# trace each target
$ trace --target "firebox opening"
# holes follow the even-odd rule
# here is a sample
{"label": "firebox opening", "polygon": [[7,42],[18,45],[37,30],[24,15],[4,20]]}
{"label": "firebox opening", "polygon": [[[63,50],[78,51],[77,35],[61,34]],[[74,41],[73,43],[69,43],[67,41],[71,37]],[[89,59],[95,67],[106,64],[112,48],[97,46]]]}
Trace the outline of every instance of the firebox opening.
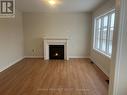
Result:
{"label": "firebox opening", "polygon": [[57,59],[64,60],[64,45],[49,45],[49,59]]}

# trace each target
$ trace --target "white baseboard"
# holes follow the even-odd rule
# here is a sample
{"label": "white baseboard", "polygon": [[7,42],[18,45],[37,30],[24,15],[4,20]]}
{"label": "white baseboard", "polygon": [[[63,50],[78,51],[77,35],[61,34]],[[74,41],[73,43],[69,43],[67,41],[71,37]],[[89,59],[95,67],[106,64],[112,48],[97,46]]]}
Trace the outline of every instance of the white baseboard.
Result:
{"label": "white baseboard", "polygon": [[109,73],[99,64],[102,64],[96,61],[92,58],[89,58],[100,68],[106,75],[107,76],[109,77]]}
{"label": "white baseboard", "polygon": [[71,56],[68,58],[91,58],[88,56]]}
{"label": "white baseboard", "polygon": [[[69,58],[91,58],[88,56],[69,56]],[[45,58],[42,56],[26,56],[23,58]]]}
{"label": "white baseboard", "polygon": [[24,58],[45,58],[42,56],[24,56]]}
{"label": "white baseboard", "polygon": [[24,57],[23,57],[21,58],[20,58],[12,62],[7,66],[1,69],[0,70],[1,73],[3,71],[15,64],[24,59]]}

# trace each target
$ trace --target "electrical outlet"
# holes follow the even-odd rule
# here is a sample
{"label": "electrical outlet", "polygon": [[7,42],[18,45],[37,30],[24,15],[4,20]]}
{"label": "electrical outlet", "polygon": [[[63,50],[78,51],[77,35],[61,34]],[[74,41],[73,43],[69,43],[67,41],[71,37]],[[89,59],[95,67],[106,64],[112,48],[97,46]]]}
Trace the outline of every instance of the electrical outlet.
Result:
{"label": "electrical outlet", "polygon": [[34,49],[32,49],[32,52],[34,52]]}

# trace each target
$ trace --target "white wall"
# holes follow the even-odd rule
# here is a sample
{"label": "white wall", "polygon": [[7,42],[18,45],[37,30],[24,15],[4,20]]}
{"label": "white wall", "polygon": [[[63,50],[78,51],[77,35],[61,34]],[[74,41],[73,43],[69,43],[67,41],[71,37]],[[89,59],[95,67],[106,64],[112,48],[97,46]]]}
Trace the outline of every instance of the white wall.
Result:
{"label": "white wall", "polygon": [[113,63],[111,67],[111,75],[110,80],[111,80],[109,88],[109,95],[127,95],[127,74],[126,76],[127,70],[127,43],[126,44],[127,40],[127,22],[126,24],[127,20],[127,9],[126,11],[127,7],[127,1],[125,0],[115,0],[116,2],[116,25],[114,39],[113,44],[113,48],[112,63]]}
{"label": "white wall", "polygon": [[120,54],[116,56],[118,56],[118,59],[116,64],[118,68],[114,68],[116,69],[116,72],[115,72],[117,76],[116,79],[118,84],[114,86],[116,87],[113,88],[118,87],[118,88],[116,92],[117,94],[115,95],[127,95],[127,0],[121,0],[121,7],[120,22],[119,36],[118,49],[119,49],[119,53],[116,54]]}
{"label": "white wall", "polygon": [[24,26],[25,44],[25,56],[43,56],[43,37],[57,37],[68,38],[70,39],[69,44],[69,56],[74,57],[88,57],[90,54],[90,35],[91,15],[87,13],[64,13],[60,14],[56,13],[52,14],[31,13],[24,13],[23,18]]}
{"label": "white wall", "polygon": [[16,17],[14,18],[5,18],[7,19],[0,18],[0,72],[7,68],[8,67],[12,65],[16,62],[23,58],[24,52],[23,48],[24,49],[23,33],[22,28],[23,30],[22,23],[22,12],[21,14],[18,10],[16,13]]}
{"label": "white wall", "polygon": [[[94,63],[108,76],[109,76],[110,72],[111,59],[107,57],[100,53],[99,53],[91,48],[91,58]],[[93,12],[93,24],[94,22],[94,18],[96,18],[96,17],[101,15],[104,14],[104,13],[109,11],[115,8],[115,4],[113,0],[111,0],[105,3],[99,7],[98,8],[98,9]],[[92,36],[92,46],[93,48],[93,39],[94,27],[93,25]]]}

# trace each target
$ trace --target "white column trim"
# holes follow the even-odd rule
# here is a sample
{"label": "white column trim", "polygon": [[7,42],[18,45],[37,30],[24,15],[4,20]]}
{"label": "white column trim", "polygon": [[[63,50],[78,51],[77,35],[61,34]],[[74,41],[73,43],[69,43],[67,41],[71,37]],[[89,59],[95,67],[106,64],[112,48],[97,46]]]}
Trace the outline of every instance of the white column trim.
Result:
{"label": "white column trim", "polygon": [[[116,12],[120,12],[117,14],[120,14],[119,29],[115,31],[119,32],[118,33],[117,49],[116,58],[117,59],[113,60],[115,63],[115,67],[114,80],[110,80],[115,82],[110,85],[113,87],[112,95],[118,95],[119,88],[119,84],[120,78],[119,80],[120,76],[120,69],[122,68],[120,68],[122,64],[121,62],[122,60],[121,56],[122,58],[122,54],[123,44],[125,44],[126,43],[124,39],[125,38],[126,24],[127,22],[125,21],[127,21],[125,12],[126,8],[125,9],[126,4],[126,0],[119,0],[115,1],[117,2],[116,8],[117,6]],[[118,5],[118,1],[120,4],[121,5]],[[112,93],[108,94],[110,95]],[[111,91],[111,88],[110,89]]]}

